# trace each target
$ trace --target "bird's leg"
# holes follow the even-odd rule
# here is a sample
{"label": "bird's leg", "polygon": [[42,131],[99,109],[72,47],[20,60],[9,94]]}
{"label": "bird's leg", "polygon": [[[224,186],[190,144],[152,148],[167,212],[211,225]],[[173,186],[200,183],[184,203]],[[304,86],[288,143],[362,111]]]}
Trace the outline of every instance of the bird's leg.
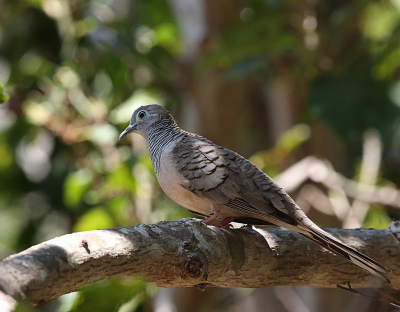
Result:
{"label": "bird's leg", "polygon": [[229,223],[232,222],[234,219],[234,217],[228,217],[224,218],[220,223],[214,225],[214,226],[227,229],[231,228],[233,226]]}
{"label": "bird's leg", "polygon": [[219,210],[215,210],[213,211],[208,215],[203,218],[202,221],[205,224],[207,224],[217,218],[220,213],[220,211]]}
{"label": "bird's leg", "polygon": [[[204,224],[208,224],[210,222],[214,220],[219,216],[220,212],[219,210],[214,210],[216,211],[213,211],[208,215],[203,218],[202,221]],[[214,226],[227,229],[231,227],[230,221],[231,223],[234,219],[234,217],[225,217],[221,222],[214,225]]]}

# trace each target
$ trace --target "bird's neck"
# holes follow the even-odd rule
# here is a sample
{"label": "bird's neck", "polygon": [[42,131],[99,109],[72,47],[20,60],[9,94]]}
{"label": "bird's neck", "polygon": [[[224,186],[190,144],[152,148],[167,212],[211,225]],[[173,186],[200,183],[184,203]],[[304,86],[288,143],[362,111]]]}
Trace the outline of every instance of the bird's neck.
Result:
{"label": "bird's neck", "polygon": [[155,172],[157,174],[160,168],[160,162],[162,153],[170,144],[170,143],[184,135],[184,131],[178,127],[177,123],[172,123],[169,121],[165,121],[161,120],[150,128],[145,135],[146,142],[147,141],[150,159]]}

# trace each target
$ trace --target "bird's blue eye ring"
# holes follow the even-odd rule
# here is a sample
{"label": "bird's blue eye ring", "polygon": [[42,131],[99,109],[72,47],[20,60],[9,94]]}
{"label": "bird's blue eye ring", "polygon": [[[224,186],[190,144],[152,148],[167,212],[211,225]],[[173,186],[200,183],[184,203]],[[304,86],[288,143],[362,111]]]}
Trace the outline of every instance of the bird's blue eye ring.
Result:
{"label": "bird's blue eye ring", "polygon": [[147,111],[143,110],[139,112],[138,111],[137,118],[138,120],[142,120],[148,115]]}

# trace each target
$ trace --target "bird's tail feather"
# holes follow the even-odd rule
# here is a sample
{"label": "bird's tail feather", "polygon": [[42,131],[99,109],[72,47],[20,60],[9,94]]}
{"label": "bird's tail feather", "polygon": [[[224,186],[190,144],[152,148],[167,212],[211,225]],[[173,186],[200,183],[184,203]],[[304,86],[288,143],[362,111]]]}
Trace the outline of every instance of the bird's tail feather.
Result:
{"label": "bird's tail feather", "polygon": [[308,228],[307,234],[311,235],[302,234],[313,240],[320,245],[351,262],[375,276],[388,283],[391,281],[386,277],[386,273],[391,272],[391,270],[372,259],[352,248],[346,245],[337,239],[332,236],[328,233]]}

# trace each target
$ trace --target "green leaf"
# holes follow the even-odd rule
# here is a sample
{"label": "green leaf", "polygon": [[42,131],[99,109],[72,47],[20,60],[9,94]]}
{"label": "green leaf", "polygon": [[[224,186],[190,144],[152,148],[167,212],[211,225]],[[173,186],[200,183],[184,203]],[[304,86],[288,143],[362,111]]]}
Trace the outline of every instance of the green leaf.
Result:
{"label": "green leaf", "polygon": [[364,228],[366,228],[383,229],[388,228],[390,222],[392,221],[385,210],[381,208],[377,207],[371,207],[368,212],[364,222],[363,225]]}
{"label": "green leaf", "polygon": [[13,154],[9,147],[6,144],[0,143],[0,156],[1,154],[0,161],[0,171],[1,171],[8,168],[11,165],[13,161]]}
{"label": "green leaf", "polygon": [[73,228],[74,232],[87,231],[114,227],[115,225],[111,217],[106,210],[102,207],[97,207],[89,210],[87,213],[80,217],[78,221]]}
{"label": "green leaf", "polygon": [[105,183],[105,186],[109,192],[111,189],[112,191],[119,190],[126,190],[130,192],[134,190],[135,185],[134,180],[131,173],[129,168],[123,163],[121,163],[118,167],[107,176]]}
{"label": "green leaf", "polygon": [[9,98],[9,96],[5,94],[4,93],[4,89],[2,84],[0,82],[0,104],[5,103]]}
{"label": "green leaf", "polygon": [[66,206],[70,207],[74,207],[78,205],[82,200],[85,193],[89,188],[92,181],[92,173],[88,170],[79,170],[81,171],[74,172],[68,175],[64,183],[64,187],[63,200]]}
{"label": "green leaf", "polygon": [[128,211],[129,207],[132,206],[132,202],[126,197],[115,197],[110,199],[107,203],[108,208],[113,217],[113,218],[117,224],[117,226],[127,226],[131,225]]}
{"label": "green leaf", "polygon": [[71,312],[83,312],[90,311],[103,312],[118,311],[118,308],[123,304],[136,298],[136,305],[129,311],[137,311],[137,308],[144,304],[146,296],[146,283],[139,279],[132,279],[128,280],[117,281],[113,280],[104,282],[87,288],[79,292],[76,300]]}
{"label": "green leaf", "polygon": [[102,145],[113,144],[117,141],[118,141],[119,132],[117,130],[113,125],[109,124],[94,124],[87,127],[85,133],[86,138],[94,143],[98,145]]}
{"label": "green leaf", "polygon": [[398,25],[400,17],[398,12],[394,8],[390,2],[386,3],[370,3],[361,15],[361,30],[364,36],[369,39],[374,41],[378,41],[387,40]]}

